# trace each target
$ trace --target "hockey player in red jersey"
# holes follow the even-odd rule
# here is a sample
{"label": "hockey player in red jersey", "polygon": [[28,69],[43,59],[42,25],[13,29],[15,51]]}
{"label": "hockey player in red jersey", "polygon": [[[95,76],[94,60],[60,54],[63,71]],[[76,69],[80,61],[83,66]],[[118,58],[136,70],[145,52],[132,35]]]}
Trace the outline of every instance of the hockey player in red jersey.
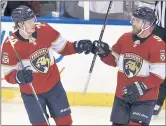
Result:
{"label": "hockey player in red jersey", "polygon": [[110,119],[114,126],[129,125],[131,126],[136,125],[138,126],[149,125],[153,112],[159,91],[160,84],[164,81],[165,77],[165,44],[163,40],[159,37],[153,34],[152,33],[152,26],[155,21],[155,15],[153,10],[147,7],[141,7],[136,9],[133,13],[131,21],[132,27],[132,32],[124,33],[113,46],[111,50],[108,44],[104,42],[94,41],[94,48],[92,52],[98,55],[104,63],[111,66],[118,67],[117,85],[111,117]]}
{"label": "hockey player in red jersey", "polygon": [[[38,97],[41,105],[45,113],[48,117],[46,110],[46,106],[48,107],[50,115],[55,121],[56,125],[72,125],[72,119],[70,114],[71,112],[66,93],[61,83],[60,76],[52,51],[54,51],[65,56],[68,55],[85,52],[85,54],[89,54],[93,45],[90,40],[81,40],[73,42],[70,42],[63,38],[59,32],[54,29],[46,23],[36,23],[36,18],[34,12],[28,7],[22,5],[12,11],[12,19],[15,24],[16,31],[9,36],[2,45],[1,62],[2,69],[4,70],[5,76],[6,81],[12,84],[19,84],[22,98],[31,124],[34,125],[47,125],[47,121],[44,117],[37,103],[29,83],[32,83]],[[25,68],[20,68],[20,63],[22,62]],[[14,45],[14,49],[12,48],[12,44]],[[21,62],[18,60],[21,59]]]}

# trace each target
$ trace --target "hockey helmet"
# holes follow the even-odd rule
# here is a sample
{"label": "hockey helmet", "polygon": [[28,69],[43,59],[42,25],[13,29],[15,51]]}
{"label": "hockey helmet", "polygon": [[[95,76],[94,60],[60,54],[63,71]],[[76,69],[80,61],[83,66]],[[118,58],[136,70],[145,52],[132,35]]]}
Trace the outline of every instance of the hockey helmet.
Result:
{"label": "hockey helmet", "polygon": [[36,17],[34,11],[28,7],[24,5],[20,5],[20,6],[13,10],[11,16],[14,23],[23,22],[27,20],[29,20],[35,17]]}
{"label": "hockey helmet", "polygon": [[143,7],[139,7],[133,12],[133,16],[140,19],[150,21],[148,22],[154,23],[156,19],[155,12],[154,10],[148,7],[142,6]]}

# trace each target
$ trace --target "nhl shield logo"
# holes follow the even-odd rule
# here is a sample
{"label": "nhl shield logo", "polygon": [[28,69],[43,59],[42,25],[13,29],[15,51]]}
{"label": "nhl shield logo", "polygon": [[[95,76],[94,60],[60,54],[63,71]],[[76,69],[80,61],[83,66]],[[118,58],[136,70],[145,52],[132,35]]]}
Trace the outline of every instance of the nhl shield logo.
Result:
{"label": "nhl shield logo", "polygon": [[131,78],[137,75],[141,69],[142,67],[143,62],[143,58],[136,54],[132,53],[125,53],[124,55],[123,66],[123,70],[125,74],[128,78]]}
{"label": "nhl shield logo", "polygon": [[44,48],[40,49],[36,51],[32,54],[31,53],[30,60],[30,61],[33,67],[39,72],[43,73],[47,73],[49,69],[50,65],[50,59],[49,52],[47,48]]}

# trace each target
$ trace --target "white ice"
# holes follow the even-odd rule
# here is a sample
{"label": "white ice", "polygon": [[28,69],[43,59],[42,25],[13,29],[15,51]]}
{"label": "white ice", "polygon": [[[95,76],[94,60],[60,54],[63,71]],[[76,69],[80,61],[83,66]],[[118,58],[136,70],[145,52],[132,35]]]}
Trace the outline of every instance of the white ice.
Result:
{"label": "white ice", "polygon": [[[111,122],[109,121],[111,110],[111,108],[109,107],[100,107],[82,106],[73,106],[71,107],[72,111],[73,125],[111,125]],[[23,104],[16,104],[2,103],[2,107],[1,116],[2,125],[30,125],[25,109]],[[153,117],[151,123],[151,125],[165,125],[165,110],[162,110],[160,114],[156,117]],[[54,121],[51,119],[50,118],[50,123],[54,125],[55,125]]]}

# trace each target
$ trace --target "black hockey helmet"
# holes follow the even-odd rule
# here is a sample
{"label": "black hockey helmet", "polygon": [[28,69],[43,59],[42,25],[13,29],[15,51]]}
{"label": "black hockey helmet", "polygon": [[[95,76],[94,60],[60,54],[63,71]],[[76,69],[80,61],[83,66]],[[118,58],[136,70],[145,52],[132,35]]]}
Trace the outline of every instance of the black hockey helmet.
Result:
{"label": "black hockey helmet", "polygon": [[150,21],[148,22],[154,23],[156,19],[155,12],[154,10],[148,7],[142,6],[143,7],[139,7],[134,11],[133,12],[133,16],[140,19]]}
{"label": "black hockey helmet", "polygon": [[27,20],[31,19],[35,17],[35,15],[34,11],[30,8],[24,5],[20,5],[20,6],[13,10],[11,14],[12,19],[14,23],[23,22]]}

